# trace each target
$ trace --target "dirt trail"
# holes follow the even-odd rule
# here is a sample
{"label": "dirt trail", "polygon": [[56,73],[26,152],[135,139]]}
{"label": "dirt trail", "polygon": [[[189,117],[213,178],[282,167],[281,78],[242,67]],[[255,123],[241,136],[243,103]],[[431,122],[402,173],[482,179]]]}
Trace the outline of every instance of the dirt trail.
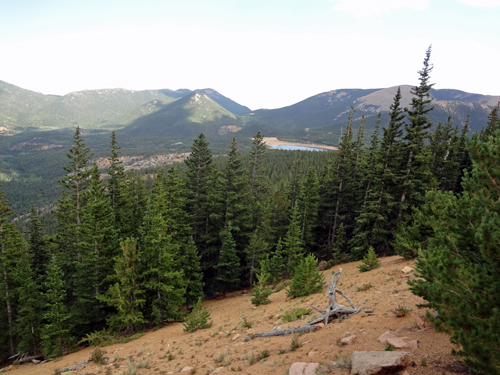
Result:
{"label": "dirt trail", "polygon": [[[386,344],[378,343],[377,338],[388,330],[398,331],[400,336],[407,337],[404,341],[419,340],[419,348],[411,351],[415,365],[406,369],[409,374],[453,374],[466,373],[456,358],[450,355],[451,346],[448,336],[437,332],[432,328],[422,331],[417,327],[415,315],[425,315],[425,309],[418,309],[415,305],[424,302],[409,291],[406,279],[414,277],[412,272],[407,277],[400,271],[407,266],[413,267],[413,263],[396,256],[383,258],[381,267],[362,274],[357,269],[358,262],[341,265],[343,272],[338,287],[350,297],[357,307],[362,300],[367,299],[364,307],[375,309],[373,316],[361,313],[341,322],[334,322],[321,329],[300,336],[299,341],[304,344],[294,352],[290,351],[291,336],[283,337],[258,338],[245,342],[245,337],[253,333],[272,330],[278,322],[278,316],[295,307],[307,307],[307,302],[322,309],[327,306],[326,293],[288,300],[284,290],[270,295],[271,303],[254,308],[250,301],[250,293],[236,292],[223,299],[207,301],[206,304],[213,320],[212,328],[184,334],[182,323],[176,323],[146,334],[140,338],[125,344],[117,344],[105,347],[109,361],[108,365],[89,364],[70,373],[79,375],[102,374],[122,375],[127,369],[126,357],[130,356],[135,363],[148,363],[150,368],[140,368],[136,373],[146,375],[176,373],[186,366],[192,366],[198,374],[209,374],[218,367],[224,367],[219,374],[276,374],[283,375],[293,362],[317,362],[327,366],[338,355],[350,357],[352,351],[369,350],[383,351]],[[92,348],[87,348],[65,356],[59,361],[36,365],[24,365],[8,372],[13,375],[52,375],[54,371],[89,359]],[[280,329],[303,325],[320,313],[312,313],[301,320],[280,325]],[[391,312],[400,305],[413,310],[407,316],[398,318]],[[339,346],[340,339],[353,333],[358,337],[351,345]],[[248,358],[257,357],[264,350],[268,351],[270,356],[251,365]],[[253,324],[250,329],[243,328],[240,321],[244,317]],[[367,284],[373,285],[367,291],[355,291]],[[326,280],[330,277],[333,269],[325,271]],[[329,374],[348,373],[332,369]],[[347,305],[346,301],[339,297],[339,302]]]}

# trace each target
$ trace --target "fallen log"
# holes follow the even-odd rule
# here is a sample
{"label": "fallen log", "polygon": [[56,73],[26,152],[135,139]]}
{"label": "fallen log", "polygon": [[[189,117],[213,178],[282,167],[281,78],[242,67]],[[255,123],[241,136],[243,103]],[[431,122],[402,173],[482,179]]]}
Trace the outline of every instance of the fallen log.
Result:
{"label": "fallen log", "polygon": [[309,332],[313,331],[317,329],[317,327],[312,325],[305,325],[307,326],[302,326],[291,328],[271,331],[259,333],[252,335],[255,337],[265,337],[278,336],[296,333],[301,332]]}
{"label": "fallen log", "polygon": [[74,366],[65,367],[57,371],[60,374],[64,372],[75,370],[77,368],[85,365],[91,361],[87,360],[86,361],[73,365]]}

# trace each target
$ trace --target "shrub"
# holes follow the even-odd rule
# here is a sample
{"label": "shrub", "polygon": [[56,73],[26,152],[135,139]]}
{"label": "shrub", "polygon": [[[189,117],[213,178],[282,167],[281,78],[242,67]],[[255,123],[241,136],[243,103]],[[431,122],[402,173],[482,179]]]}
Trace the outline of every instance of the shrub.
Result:
{"label": "shrub", "polygon": [[184,332],[194,332],[198,329],[204,329],[212,327],[212,322],[210,317],[210,313],[206,309],[206,307],[201,307],[201,297],[194,307],[192,313],[188,315],[184,323],[183,322],[184,328]]}
{"label": "shrub", "polygon": [[400,305],[399,305],[392,311],[396,316],[397,317],[403,317],[407,315],[407,314],[412,310],[404,306]]}
{"label": "shrub", "polygon": [[380,266],[380,260],[378,259],[376,254],[372,246],[371,245],[365,257],[363,258],[362,262],[363,263],[358,266],[358,269],[362,272],[366,272],[376,268]]}
{"label": "shrub", "polygon": [[272,301],[268,297],[272,294],[272,290],[265,287],[269,279],[269,274],[264,272],[257,276],[258,280],[257,284],[254,283],[254,288],[252,294],[251,302],[256,306],[268,304]]}
{"label": "shrub", "polygon": [[324,275],[319,273],[317,266],[317,258],[313,255],[309,255],[303,259],[299,265],[295,269],[292,283],[287,291],[287,298],[293,298],[307,296],[311,294],[321,292],[324,286]]}
{"label": "shrub", "polygon": [[95,347],[92,352],[90,356],[89,360],[92,361],[97,364],[106,364],[107,362],[106,358],[104,356],[106,353],[107,352],[98,347]]}

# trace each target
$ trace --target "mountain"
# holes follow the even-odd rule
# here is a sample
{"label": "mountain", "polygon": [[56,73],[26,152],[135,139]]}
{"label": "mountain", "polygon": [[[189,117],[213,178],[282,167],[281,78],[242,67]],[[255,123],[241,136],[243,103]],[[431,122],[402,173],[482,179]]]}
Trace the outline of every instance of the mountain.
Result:
{"label": "mountain", "polygon": [[[27,131],[54,130],[68,127],[73,128],[77,126],[88,129],[117,129],[130,124],[135,120],[155,112],[165,105],[194,92],[188,89],[172,90],[168,89],[154,90],[128,90],[120,88],[114,89],[86,90],[70,93],[64,96],[46,95],[17,87],[6,82],[0,81],[0,135],[11,135]],[[205,94],[231,113],[238,114],[250,112],[249,108],[239,104],[212,89],[204,89],[195,91]]]}
{"label": "mountain", "polygon": [[[302,131],[313,128],[338,129],[346,124],[350,107],[354,108],[356,121],[365,114],[368,129],[376,122],[367,120],[371,117],[375,118],[378,113],[388,113],[398,86],[388,88],[367,90],[351,89],[334,90],[316,95],[290,106],[278,109],[253,111],[243,116],[243,119],[251,119],[263,122],[276,127],[283,128],[293,131]],[[447,121],[448,116],[452,116],[452,121],[456,124],[463,124],[469,114],[471,118],[470,124],[473,130],[479,130],[487,124],[487,117],[500,100],[500,96],[491,96],[467,93],[462,91],[446,89],[438,90],[432,89],[431,94],[434,99],[433,103],[434,109],[429,116],[434,123]],[[402,107],[410,106],[412,95],[410,90],[412,86],[402,84],[401,88],[402,98],[401,103]]]}
{"label": "mountain", "polygon": [[124,137],[158,137],[165,136],[182,138],[187,137],[191,138],[195,137],[202,131],[208,134],[225,134],[229,132],[233,132],[241,129],[240,122],[237,116],[224,108],[211,98],[205,93],[200,91],[195,91],[175,101],[166,104],[161,102],[149,103],[145,106],[155,105],[156,110],[149,114],[138,118],[129,125],[118,131],[118,135]]}

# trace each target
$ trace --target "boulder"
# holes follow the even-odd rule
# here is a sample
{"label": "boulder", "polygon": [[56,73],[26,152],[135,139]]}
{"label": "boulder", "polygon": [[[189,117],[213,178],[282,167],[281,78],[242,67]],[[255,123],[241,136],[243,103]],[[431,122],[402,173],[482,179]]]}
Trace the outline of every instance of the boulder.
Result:
{"label": "boulder", "polygon": [[313,363],[297,362],[292,364],[289,370],[289,375],[315,375],[317,369],[319,365],[318,363]]}
{"label": "boulder", "polygon": [[308,357],[312,357],[318,354],[318,352],[316,351],[311,351],[308,353]]}
{"label": "boulder", "polygon": [[394,348],[400,349],[405,348],[407,347],[407,343],[402,339],[404,338],[395,337],[391,337],[386,340],[388,344],[390,344],[394,346]]}
{"label": "boulder", "polygon": [[192,370],[193,372],[194,368],[190,366],[187,366],[181,369],[183,370],[179,371],[182,373],[191,373]]}
{"label": "boulder", "polygon": [[372,375],[389,374],[403,369],[406,365],[406,358],[412,353],[406,352],[382,351],[381,352],[375,351],[361,351],[352,353],[351,360],[352,366],[351,375]]}

